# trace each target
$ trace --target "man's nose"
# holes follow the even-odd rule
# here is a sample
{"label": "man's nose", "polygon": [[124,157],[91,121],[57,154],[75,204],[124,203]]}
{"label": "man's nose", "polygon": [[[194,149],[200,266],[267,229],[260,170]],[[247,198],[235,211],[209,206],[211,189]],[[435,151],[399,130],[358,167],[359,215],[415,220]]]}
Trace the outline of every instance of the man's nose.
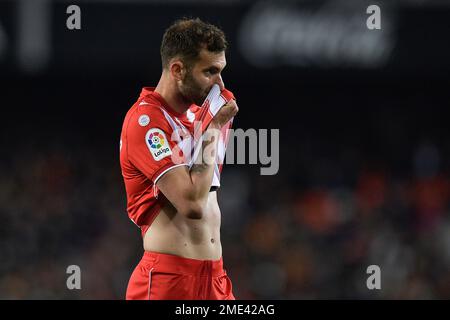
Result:
{"label": "man's nose", "polygon": [[225,86],[223,80],[221,76],[222,75],[218,75],[216,79],[215,83],[219,85],[221,91],[222,90],[226,87]]}

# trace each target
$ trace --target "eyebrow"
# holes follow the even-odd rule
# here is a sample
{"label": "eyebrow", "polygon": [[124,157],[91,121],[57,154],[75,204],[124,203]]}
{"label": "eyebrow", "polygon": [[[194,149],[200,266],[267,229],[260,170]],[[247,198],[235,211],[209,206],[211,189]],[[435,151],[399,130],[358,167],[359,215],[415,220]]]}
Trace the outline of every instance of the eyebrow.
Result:
{"label": "eyebrow", "polygon": [[[221,68],[215,65],[213,65],[203,68],[203,71],[213,70],[218,72],[220,69]],[[222,70],[226,67],[226,64],[225,64]]]}
{"label": "eyebrow", "polygon": [[219,70],[219,68],[215,66],[211,66],[204,68],[203,71],[213,71],[218,72]]}

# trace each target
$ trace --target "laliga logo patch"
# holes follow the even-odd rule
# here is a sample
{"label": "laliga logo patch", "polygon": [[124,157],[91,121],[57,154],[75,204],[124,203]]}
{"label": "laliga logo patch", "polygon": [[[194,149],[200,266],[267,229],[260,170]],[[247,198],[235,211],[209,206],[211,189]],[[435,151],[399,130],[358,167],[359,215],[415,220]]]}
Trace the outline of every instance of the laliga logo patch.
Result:
{"label": "laliga logo patch", "polygon": [[146,143],[154,159],[158,161],[172,154],[167,138],[162,130],[156,128],[152,128],[147,132],[146,137]]}
{"label": "laliga logo patch", "polygon": [[150,117],[148,115],[144,114],[145,115],[141,115],[138,120],[139,125],[144,127],[148,125],[150,121]]}

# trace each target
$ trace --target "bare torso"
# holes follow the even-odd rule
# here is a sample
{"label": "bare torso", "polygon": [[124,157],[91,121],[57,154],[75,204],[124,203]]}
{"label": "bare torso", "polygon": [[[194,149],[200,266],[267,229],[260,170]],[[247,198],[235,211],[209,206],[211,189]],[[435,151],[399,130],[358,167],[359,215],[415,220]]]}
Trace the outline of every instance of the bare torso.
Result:
{"label": "bare torso", "polygon": [[169,203],[162,209],[144,236],[144,250],[149,251],[171,254],[188,258],[203,260],[217,260],[221,258],[222,254],[222,249],[220,239],[220,235],[221,213],[218,205],[216,192],[209,192],[208,200],[206,206],[204,216],[200,219],[196,220],[187,218],[178,213],[174,207]]}

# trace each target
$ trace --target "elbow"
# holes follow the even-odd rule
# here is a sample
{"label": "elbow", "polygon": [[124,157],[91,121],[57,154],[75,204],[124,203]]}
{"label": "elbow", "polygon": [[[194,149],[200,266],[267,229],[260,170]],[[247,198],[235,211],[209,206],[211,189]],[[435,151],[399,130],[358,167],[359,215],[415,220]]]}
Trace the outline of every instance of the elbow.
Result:
{"label": "elbow", "polygon": [[182,213],[186,218],[191,219],[197,220],[202,219],[204,213],[203,206],[198,202],[191,202],[193,203],[189,203],[184,209]]}

